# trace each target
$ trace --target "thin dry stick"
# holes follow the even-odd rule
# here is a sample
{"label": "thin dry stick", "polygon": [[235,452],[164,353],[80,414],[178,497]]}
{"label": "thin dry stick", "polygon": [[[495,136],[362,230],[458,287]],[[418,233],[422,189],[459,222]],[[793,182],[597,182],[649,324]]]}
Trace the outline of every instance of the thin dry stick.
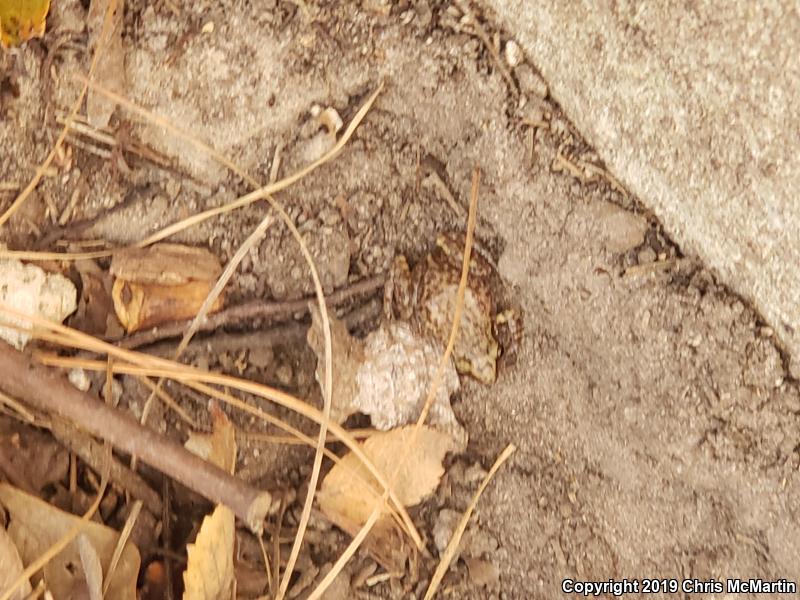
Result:
{"label": "thin dry stick", "polygon": [[[82,88],[78,98],[74,104],[67,118],[67,123],[63,128],[50,152],[37,169],[35,175],[11,205],[0,217],[0,229],[22,205],[32,192],[36,188],[61,148],[73,122],[82,105],[88,90],[89,83],[94,75],[99,59],[106,46],[100,43],[95,51],[89,70],[89,76]],[[112,17],[117,8],[117,0],[109,0],[101,31],[101,39],[106,39],[110,30]]]}
{"label": "thin dry stick", "polygon": [[23,405],[4,393],[0,392],[0,405],[5,405],[10,408],[13,412],[17,414],[20,419],[29,423],[35,423],[35,416],[23,406]]}
{"label": "thin dry stick", "polygon": [[300,549],[309,519],[321,467],[331,408],[332,392],[332,344],[328,314],[320,279],[312,257],[299,232],[281,206],[267,196],[268,201],[290,227],[290,231],[300,245],[301,250],[311,271],[321,317],[324,337],[324,353],[325,363],[323,393],[323,418],[321,422],[312,470],[308,485],[308,491],[301,514],[295,539],[277,595],[275,600],[282,600],[286,592]]}
{"label": "thin dry stick", "polygon": [[109,257],[113,254],[114,250],[109,250],[82,252],[67,253],[30,251],[20,250],[10,250],[0,249],[0,258],[6,258],[30,261],[45,261],[68,260],[85,260]]}
{"label": "thin dry stick", "polygon": [[271,590],[273,585],[272,580],[272,572],[269,559],[264,542],[264,533],[263,533],[257,537],[257,541],[258,540],[267,579],[268,589]]}
{"label": "thin dry stick", "polygon": [[[245,440],[252,442],[262,442],[271,444],[292,445],[302,445],[309,443],[298,436],[288,437],[290,436],[281,436],[259,432],[242,430],[237,432],[237,436]],[[347,432],[357,440],[366,439],[379,432],[372,429],[352,429]],[[326,443],[334,443],[338,440],[333,435],[329,433]],[[313,440],[310,445],[314,445]]]}
{"label": "thin dry stick", "polygon": [[81,518],[80,522],[76,523],[62,538],[57,541],[46,551],[29,565],[0,597],[0,600],[9,600],[15,592],[24,582],[29,580],[32,575],[38,571],[65,548],[78,536],[94,515],[99,507],[108,483],[108,470],[106,469],[102,474],[101,483],[95,500],[86,512]]}
{"label": "thin dry stick", "polygon": [[[474,168],[471,192],[461,276],[457,293],[457,299],[454,310],[453,320],[447,346],[439,363],[426,399],[425,403],[416,423],[413,433],[407,443],[409,449],[414,444],[431,408],[434,401],[446,367],[455,345],[460,325],[463,303],[467,285],[476,220],[478,193],[480,181],[480,169]],[[400,470],[401,465],[398,465],[394,475],[396,477]]]}
{"label": "thin dry stick", "polygon": [[29,595],[24,600],[38,600],[46,591],[46,584],[44,580],[40,580],[35,590]]}
{"label": "thin dry stick", "polygon": [[[198,423],[168,394],[164,390],[159,388],[145,376],[138,379],[143,384],[162,400],[166,405],[178,414],[181,419],[194,430],[200,429]],[[142,420],[146,419],[145,414],[149,412],[146,404],[143,410]]]}
{"label": "thin dry stick", "polygon": [[457,526],[445,551],[433,575],[423,600],[431,600],[436,592],[442,580],[458,550],[459,544],[479,499],[496,473],[505,461],[515,452],[516,448],[513,444],[509,444],[497,459],[484,479]]}
{"label": "thin dry stick", "polygon": [[272,499],[270,494],[252,488],[218,467],[203,460],[180,445],[139,424],[134,418],[77,389],[64,378],[47,368],[31,363],[27,357],[4,342],[0,342],[0,385],[6,392],[21,398],[41,410],[56,414],[77,424],[88,432],[110,442],[127,453],[139,455],[148,463],[216,503],[226,504],[252,531],[261,531],[262,522],[270,507]]}
{"label": "thin dry stick", "polygon": [[[198,331],[208,331],[254,319],[271,319],[277,322],[286,320],[297,314],[306,314],[309,309],[309,302],[313,301],[314,297],[307,297],[302,299],[276,302],[254,301],[230,307],[209,316],[198,327]],[[186,320],[161,326],[129,336],[115,343],[121,348],[134,349],[163,339],[180,336],[192,321]],[[359,296],[372,293],[384,286],[385,278],[382,274],[357,282],[336,291],[326,298],[327,306],[337,306]]]}
{"label": "thin dry stick", "polygon": [[[458,332],[469,270],[469,261],[475,225],[480,171],[476,168],[473,173],[472,185],[462,269],[456,300],[451,330],[447,345],[438,365],[423,408],[407,445],[409,449],[413,446],[435,398],[443,373],[452,353]],[[318,600],[352,557],[377,521],[384,509],[387,497],[385,492],[381,498],[376,499],[375,506],[368,519],[328,573],[309,596],[307,600]],[[396,469],[389,481],[392,486],[406,458],[411,453],[407,451],[400,454]]]}

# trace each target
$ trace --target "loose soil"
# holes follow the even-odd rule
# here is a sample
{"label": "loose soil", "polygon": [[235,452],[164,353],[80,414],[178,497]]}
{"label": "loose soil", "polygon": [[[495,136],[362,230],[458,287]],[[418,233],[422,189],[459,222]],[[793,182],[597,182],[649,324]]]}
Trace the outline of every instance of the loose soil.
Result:
{"label": "loose soil", "polygon": [[[465,381],[453,408],[472,438],[466,453],[452,460],[438,494],[414,513],[434,555],[434,535],[467,506],[481,476],[508,442],[519,448],[479,503],[462,557],[442,583],[446,598],[557,598],[562,579],[755,577],[800,579],[800,394],[768,329],[745,302],[728,292],[702,264],[676,247],[645,208],[616,184],[552,99],[536,68],[522,58],[507,82],[485,45],[449,2],[340,3],[288,2],[177,3],[128,0],[124,36],[130,99],[200,136],[259,180],[267,182],[276,148],[281,148],[281,176],[292,172],[327,150],[331,141],[312,114],[332,106],[347,123],[371,90],[386,84],[375,106],[341,155],[277,197],[306,234],[329,289],[385,271],[396,252],[418,259],[431,249],[438,231],[463,229],[472,167],[483,170],[477,235],[507,284],[500,303],[521,306],[526,330],[519,346],[507,354],[494,386]],[[74,145],[2,235],[14,249],[32,248],[78,193],[71,221],[98,219],[77,237],[127,244],[194,212],[223,204],[248,191],[242,182],[176,136],[120,109],[111,125],[175,160],[170,169],[127,155],[129,172]],[[76,0],[55,1],[46,37],[0,59],[0,181],[26,184],[58,133],[52,113],[68,109],[79,87],[72,75],[86,70],[85,8]],[[319,402],[314,357],[305,345],[303,328],[289,325],[278,335],[234,331],[206,336],[185,358],[197,364],[266,382]],[[309,276],[286,229],[275,225],[233,278],[228,302],[303,296],[311,289]],[[239,472],[265,486],[301,489],[310,469],[310,450],[248,442],[241,450]],[[259,203],[176,235],[176,241],[207,245],[225,263],[267,210]],[[326,568],[346,545],[347,537],[314,519],[304,568]],[[405,598],[425,585],[403,579],[348,592],[346,584],[370,559],[360,555],[344,574],[338,597]],[[124,404],[137,413],[146,390],[123,378]],[[184,439],[186,429],[164,414],[153,425]],[[481,23],[502,49],[507,37],[482,13]],[[453,211],[430,175],[439,177],[462,208]],[[174,390],[180,402],[204,418],[204,406]],[[133,190],[139,195],[123,209],[113,211]],[[168,341],[152,350],[166,353],[175,347]],[[0,190],[0,209],[14,198]],[[71,40],[51,55],[59,40]]]}

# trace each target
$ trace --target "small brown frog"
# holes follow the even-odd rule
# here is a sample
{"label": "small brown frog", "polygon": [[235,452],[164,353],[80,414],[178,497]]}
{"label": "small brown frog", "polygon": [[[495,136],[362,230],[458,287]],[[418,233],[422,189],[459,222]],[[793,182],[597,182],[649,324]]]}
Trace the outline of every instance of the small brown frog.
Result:
{"label": "small brown frog", "polygon": [[[439,234],[434,250],[411,269],[405,257],[399,256],[395,258],[385,291],[384,305],[386,316],[407,321],[420,333],[436,340],[443,346],[447,343],[450,333],[460,278],[464,245],[464,234]],[[501,350],[493,331],[495,323],[496,309],[490,285],[494,267],[482,256],[474,250],[471,255],[469,276],[458,335],[453,353],[454,364],[459,373],[470,375],[485,384],[491,384],[496,380],[497,362]]]}

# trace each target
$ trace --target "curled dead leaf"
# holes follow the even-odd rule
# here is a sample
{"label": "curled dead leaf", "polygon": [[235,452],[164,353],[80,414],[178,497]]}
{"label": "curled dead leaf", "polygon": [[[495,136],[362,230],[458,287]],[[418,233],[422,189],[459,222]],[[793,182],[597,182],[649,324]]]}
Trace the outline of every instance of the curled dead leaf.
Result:
{"label": "curled dead leaf", "polygon": [[[112,296],[117,317],[129,333],[166,322],[192,318],[196,315],[221,272],[222,268],[217,258],[208,249],[163,243],[144,248],[127,249],[115,255],[111,264],[111,274],[116,278],[112,290]],[[211,313],[218,311],[224,305],[224,298],[221,294],[211,309]]]}

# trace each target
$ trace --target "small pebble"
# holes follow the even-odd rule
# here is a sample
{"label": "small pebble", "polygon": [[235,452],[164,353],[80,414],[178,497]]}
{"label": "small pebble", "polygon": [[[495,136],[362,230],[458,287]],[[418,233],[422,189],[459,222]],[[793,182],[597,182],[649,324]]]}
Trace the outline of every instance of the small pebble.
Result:
{"label": "small pebble", "polygon": [[505,46],[505,58],[508,65],[512,68],[514,68],[521,64],[524,58],[522,50],[519,45],[513,40],[509,40]]}
{"label": "small pebble", "polygon": [[89,390],[91,383],[85,371],[79,368],[69,370],[68,377],[69,382],[75,387],[81,391],[85,392]]}

